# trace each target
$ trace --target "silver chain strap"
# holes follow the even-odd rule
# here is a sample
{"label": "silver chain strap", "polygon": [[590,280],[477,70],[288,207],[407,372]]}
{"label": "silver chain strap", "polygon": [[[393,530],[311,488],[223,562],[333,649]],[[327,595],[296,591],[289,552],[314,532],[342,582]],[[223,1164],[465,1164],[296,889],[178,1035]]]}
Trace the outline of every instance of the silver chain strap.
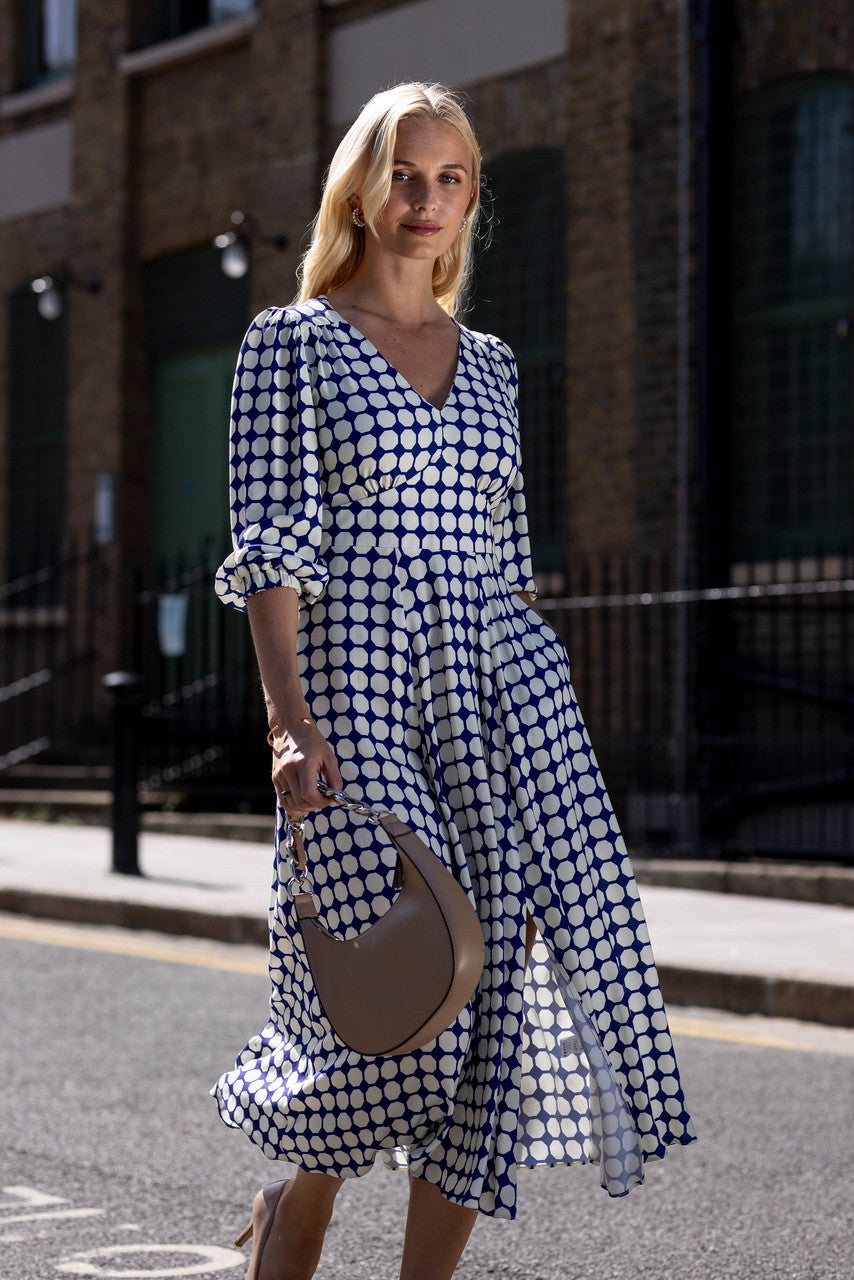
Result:
{"label": "silver chain strap", "polygon": [[334,790],[321,781],[318,781],[318,790],[323,794],[332,799],[339,805],[348,811],[367,818],[373,825],[377,825],[384,817],[394,816],[389,810],[372,807],[364,801],[360,800],[343,790]]}
{"label": "silver chain strap", "polygon": [[[283,808],[284,824],[284,846],[291,869],[291,875],[287,883],[287,887],[292,896],[298,892],[310,892],[311,878],[306,866],[300,866],[299,861],[300,850],[304,851],[304,833],[305,817],[298,819],[292,818]],[[383,818],[395,816],[390,810],[373,807],[343,790],[336,790],[319,780],[318,790],[347,811],[366,818],[373,825],[378,825]]]}

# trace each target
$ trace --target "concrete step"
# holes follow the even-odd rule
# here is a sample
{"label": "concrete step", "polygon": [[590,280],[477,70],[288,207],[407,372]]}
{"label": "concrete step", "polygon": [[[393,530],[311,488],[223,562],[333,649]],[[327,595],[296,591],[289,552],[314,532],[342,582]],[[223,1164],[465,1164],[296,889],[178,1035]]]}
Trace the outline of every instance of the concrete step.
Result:
{"label": "concrete step", "polygon": [[[140,792],[140,822],[143,830],[176,835],[187,835],[255,842],[272,841],[274,832],[273,805],[267,814],[202,812],[181,811],[179,807],[185,799],[181,792]],[[112,796],[109,790],[64,789],[41,787],[0,788],[0,816],[47,822],[70,822],[101,826],[110,826]]]}
{"label": "concrete step", "polygon": [[111,774],[110,765],[102,763],[85,764],[80,762],[64,763],[50,763],[34,760],[14,765],[3,773],[3,783],[10,782],[16,786],[32,787],[47,786],[80,789],[90,789],[94,786],[108,784]]}
{"label": "concrete step", "polygon": [[[42,821],[59,822],[68,820],[109,826],[112,798],[112,793],[109,789],[60,788],[44,786],[0,787],[0,816],[33,819]],[[140,803],[143,807],[175,807],[184,801],[183,794],[165,792],[149,793],[141,792]]]}

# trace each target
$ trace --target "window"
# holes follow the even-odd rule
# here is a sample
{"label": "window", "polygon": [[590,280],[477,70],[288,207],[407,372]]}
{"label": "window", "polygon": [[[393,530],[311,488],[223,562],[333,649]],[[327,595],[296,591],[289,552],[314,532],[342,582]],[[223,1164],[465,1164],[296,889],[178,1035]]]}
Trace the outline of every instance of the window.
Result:
{"label": "window", "polygon": [[68,75],[73,69],[76,58],[76,0],[27,0],[22,7],[23,26],[21,79],[24,87],[30,87],[48,80]]}
{"label": "window", "polygon": [[185,563],[200,555],[204,546],[213,546],[220,560],[228,545],[227,445],[229,405],[237,352],[249,317],[250,275],[233,279],[222,273],[220,251],[208,245],[166,256],[145,266],[145,291],[147,347],[150,356],[154,409],[152,542],[166,563],[184,555]]}
{"label": "window", "polygon": [[162,38],[172,38],[206,26],[211,25],[247,14],[254,8],[254,0],[162,0],[161,18]]}
{"label": "window", "polygon": [[9,298],[8,380],[9,414],[6,475],[8,524],[6,542],[6,577],[13,580],[37,567],[58,562],[62,554],[64,537],[67,406],[67,308],[55,319],[42,319],[37,310],[37,299],[29,283],[14,291]]}
{"label": "window", "polygon": [[467,320],[471,327],[496,334],[511,346],[517,358],[523,463],[535,573],[561,572],[564,568],[565,490],[565,225],[564,164],[562,152],[554,148],[537,148],[504,154],[485,165],[486,190],[494,197],[494,223],[491,242],[480,263],[473,309]]}
{"label": "window", "polygon": [[733,298],[732,493],[731,554],[736,561],[845,553],[852,549],[852,336],[851,332],[852,200],[852,88],[850,80],[822,78],[768,89],[743,106],[736,127],[733,192]]}

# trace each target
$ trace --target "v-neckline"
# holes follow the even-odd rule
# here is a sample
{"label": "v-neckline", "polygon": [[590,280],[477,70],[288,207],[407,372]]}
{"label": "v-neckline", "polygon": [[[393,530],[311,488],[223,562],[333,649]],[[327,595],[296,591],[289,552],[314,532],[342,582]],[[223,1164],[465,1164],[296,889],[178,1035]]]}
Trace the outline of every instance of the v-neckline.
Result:
{"label": "v-neckline", "polygon": [[376,354],[401,384],[413,393],[425,405],[436,414],[442,415],[447,408],[453,395],[462,370],[463,360],[463,329],[454,318],[450,316],[458,332],[457,359],[453,377],[443,404],[438,406],[424,396],[412,385],[367,336],[335,309],[326,295],[320,295],[317,300],[324,304],[328,312],[344,325]]}

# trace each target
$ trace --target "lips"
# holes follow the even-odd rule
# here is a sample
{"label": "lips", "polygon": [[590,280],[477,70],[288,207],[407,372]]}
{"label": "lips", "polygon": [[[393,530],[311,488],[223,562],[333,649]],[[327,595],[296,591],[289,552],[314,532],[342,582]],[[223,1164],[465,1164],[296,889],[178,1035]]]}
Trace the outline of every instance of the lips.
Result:
{"label": "lips", "polygon": [[417,235],[426,236],[430,236],[438,233],[441,229],[437,224],[427,223],[414,223],[410,224],[403,224],[406,229]]}

